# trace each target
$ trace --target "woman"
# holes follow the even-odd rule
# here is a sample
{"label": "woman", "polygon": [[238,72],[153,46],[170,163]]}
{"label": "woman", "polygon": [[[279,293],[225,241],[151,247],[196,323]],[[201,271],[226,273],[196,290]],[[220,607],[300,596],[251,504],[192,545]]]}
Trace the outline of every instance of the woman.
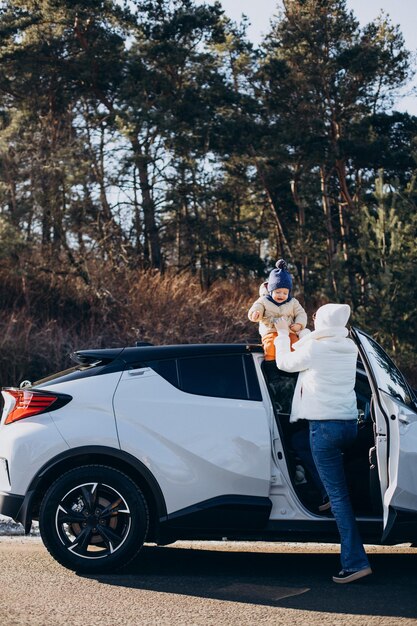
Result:
{"label": "woman", "polygon": [[343,465],[343,451],[355,440],[357,432],[357,412],[355,387],[357,349],[353,341],[349,339],[346,325],[350,315],[350,307],[345,304],[327,304],[318,309],[315,318],[315,330],[294,344],[294,353],[290,349],[289,330],[286,321],[280,320],[275,324],[279,336],[275,340],[276,362],[279,369],[289,372],[300,372],[293,399],[290,422],[305,419],[309,421],[311,451],[321,479],[326,489],[341,538],[341,571],[332,580],[337,583],[350,583],[372,573],[359,533],[349,496]]}

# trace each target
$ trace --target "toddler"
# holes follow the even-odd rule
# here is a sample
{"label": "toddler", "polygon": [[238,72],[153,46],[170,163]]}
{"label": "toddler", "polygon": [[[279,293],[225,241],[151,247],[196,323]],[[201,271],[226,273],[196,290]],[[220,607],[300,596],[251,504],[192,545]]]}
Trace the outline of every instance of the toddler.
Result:
{"label": "toddler", "polygon": [[249,319],[254,322],[258,322],[266,361],[275,361],[274,339],[278,336],[273,322],[280,318],[289,322],[291,347],[304,332],[307,322],[307,314],[297,299],[291,296],[292,284],[292,279],[285,261],[281,258],[276,264],[276,269],[271,271],[267,283],[263,283],[260,288],[260,296],[251,307],[248,313]]}

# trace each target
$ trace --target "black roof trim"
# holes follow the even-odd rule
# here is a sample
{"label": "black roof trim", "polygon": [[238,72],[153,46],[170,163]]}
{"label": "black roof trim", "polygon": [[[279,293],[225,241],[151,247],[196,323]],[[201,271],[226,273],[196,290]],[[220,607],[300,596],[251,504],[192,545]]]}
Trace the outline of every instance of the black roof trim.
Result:
{"label": "black roof trim", "polygon": [[119,348],[96,350],[82,350],[74,352],[70,357],[75,361],[84,365],[91,364],[95,362],[105,364],[116,360],[131,363],[142,361],[158,360],[183,357],[202,356],[228,354],[243,354],[249,352],[255,352],[262,351],[262,346],[258,345],[244,344],[177,344],[179,345],[146,346]]}
{"label": "black roof trim", "polygon": [[119,355],[123,352],[124,348],[117,348],[113,349],[85,350],[76,351],[70,354],[70,359],[81,365],[91,365],[94,363],[106,364],[111,362],[118,358]]}

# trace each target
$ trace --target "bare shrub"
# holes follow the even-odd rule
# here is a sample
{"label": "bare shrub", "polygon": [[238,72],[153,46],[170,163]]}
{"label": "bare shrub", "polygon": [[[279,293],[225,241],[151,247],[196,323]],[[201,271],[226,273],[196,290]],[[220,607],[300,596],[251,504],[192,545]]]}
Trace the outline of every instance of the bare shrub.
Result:
{"label": "bare shrub", "polygon": [[[191,273],[174,274],[140,270],[110,264],[90,263],[88,269],[89,282],[84,282],[79,275],[52,270],[41,272],[36,259],[32,259],[33,263],[24,267],[4,265],[0,269],[0,386],[15,385],[25,378],[34,381],[50,373],[71,366],[70,353],[78,349],[132,346],[138,341],[146,341],[154,344],[240,342],[259,343],[257,325],[247,321],[247,311],[249,306],[257,296],[258,285],[251,282],[217,281],[206,291]],[[412,359],[405,357],[398,364],[403,367],[413,385],[417,386],[417,372]]]}
{"label": "bare shrub", "polygon": [[0,294],[2,305],[0,313],[0,382],[2,386],[15,385],[25,378],[36,380],[47,374],[71,365],[69,355],[73,350],[134,345],[136,341],[147,341],[155,344],[258,341],[257,328],[247,320],[247,308],[256,295],[258,285],[234,285],[226,281],[219,281],[208,290],[203,290],[192,274],[161,274],[155,271],[137,271],[124,267],[94,264],[89,267],[90,284],[86,284],[78,276],[56,272],[43,273],[36,271],[23,273],[11,268],[0,268]]}

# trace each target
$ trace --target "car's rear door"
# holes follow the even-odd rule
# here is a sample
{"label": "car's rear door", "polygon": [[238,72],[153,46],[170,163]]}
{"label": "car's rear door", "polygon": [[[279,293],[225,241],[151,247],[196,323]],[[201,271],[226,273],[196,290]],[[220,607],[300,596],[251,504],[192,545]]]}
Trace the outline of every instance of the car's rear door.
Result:
{"label": "car's rear door", "polygon": [[373,393],[373,415],[375,422],[376,449],[383,507],[383,540],[388,541],[394,536],[398,536],[398,522],[403,519],[411,519],[417,512],[417,411],[414,394],[404,377],[387,354],[370,336],[354,328],[351,335],[358,345],[362,359],[368,374]]}
{"label": "car's rear door", "polygon": [[114,399],[114,403],[121,448],[141,460],[153,474],[161,487],[169,515],[191,507],[200,509],[221,503],[224,509],[235,509],[237,515],[243,522],[252,503],[266,523],[271,506],[269,499],[271,456],[271,437],[269,421],[263,404],[252,356],[248,354],[197,356],[149,362],[149,367],[134,367],[124,372]]}

